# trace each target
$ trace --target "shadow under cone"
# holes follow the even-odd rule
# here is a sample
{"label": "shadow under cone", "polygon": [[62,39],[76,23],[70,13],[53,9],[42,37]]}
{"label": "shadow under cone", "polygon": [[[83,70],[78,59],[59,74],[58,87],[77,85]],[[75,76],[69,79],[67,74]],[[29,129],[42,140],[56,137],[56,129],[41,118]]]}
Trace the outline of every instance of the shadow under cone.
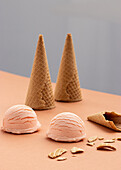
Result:
{"label": "shadow under cone", "polygon": [[37,45],[34,61],[32,70],[30,80],[28,91],[25,104],[31,107],[31,108],[41,110],[46,109],[50,109],[55,107],[53,94],[51,81],[49,71],[47,59],[45,47],[43,37],[42,35],[39,35],[39,39]]}
{"label": "shadow under cone", "polygon": [[79,80],[77,68],[76,63],[75,53],[74,50],[72,38],[71,34],[67,34],[66,41],[65,39],[65,44],[62,57],[59,71],[56,84],[55,92],[54,94],[55,100],[60,101],[62,101],[73,102],[82,100],[80,85]]}

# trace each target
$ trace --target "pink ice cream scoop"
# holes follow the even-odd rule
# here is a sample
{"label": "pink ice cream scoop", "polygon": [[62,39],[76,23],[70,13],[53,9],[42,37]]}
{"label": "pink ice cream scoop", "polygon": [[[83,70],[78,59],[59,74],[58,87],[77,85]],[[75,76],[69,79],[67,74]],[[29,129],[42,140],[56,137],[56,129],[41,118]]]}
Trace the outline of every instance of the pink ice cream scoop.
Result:
{"label": "pink ice cream scoop", "polygon": [[33,109],[25,105],[15,105],[11,107],[5,112],[3,119],[3,123],[2,130],[4,131],[13,133],[18,134],[28,133],[32,133],[39,130],[41,125],[40,124],[38,120],[37,121],[37,116]]}
{"label": "pink ice cream scoop", "polygon": [[47,137],[52,139],[56,141],[71,142],[77,142],[85,138],[86,134],[85,131],[85,127],[84,123],[81,119],[81,118],[76,115],[76,114],[68,112],[65,112],[61,113],[57,115],[52,119],[50,123],[48,132],[47,133]]}

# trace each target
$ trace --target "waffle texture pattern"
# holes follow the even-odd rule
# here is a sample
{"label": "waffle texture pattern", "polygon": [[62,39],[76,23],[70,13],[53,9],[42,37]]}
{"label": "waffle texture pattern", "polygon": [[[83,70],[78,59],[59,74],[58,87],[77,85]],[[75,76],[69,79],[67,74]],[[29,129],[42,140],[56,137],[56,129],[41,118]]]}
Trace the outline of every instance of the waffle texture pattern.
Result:
{"label": "waffle texture pattern", "polygon": [[80,86],[78,74],[76,63],[75,53],[74,50],[72,38],[71,34],[67,34],[66,41],[65,39],[65,44],[62,57],[59,71],[57,79],[55,91],[54,96],[55,96],[55,100],[60,101],[62,101],[73,102],[82,100],[82,98]]}
{"label": "waffle texture pattern", "polygon": [[53,92],[52,87],[50,76],[47,59],[46,53],[43,36],[41,35],[39,35],[39,39],[37,45],[34,61],[29,84],[28,91],[25,104],[31,107],[31,108],[41,110],[46,109],[50,109],[55,107],[54,100]]}

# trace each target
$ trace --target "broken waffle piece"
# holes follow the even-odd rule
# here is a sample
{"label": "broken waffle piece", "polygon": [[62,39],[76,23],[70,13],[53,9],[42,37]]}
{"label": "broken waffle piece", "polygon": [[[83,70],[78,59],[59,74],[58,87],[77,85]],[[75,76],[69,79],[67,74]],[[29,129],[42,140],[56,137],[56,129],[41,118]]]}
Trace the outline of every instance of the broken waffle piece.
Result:
{"label": "broken waffle piece", "polygon": [[110,144],[106,143],[104,143],[100,144],[98,147],[97,145],[97,150],[101,150],[114,151],[116,150],[116,147],[115,147]]}
{"label": "broken waffle piece", "polygon": [[62,148],[59,148],[57,149],[53,152],[49,153],[48,157],[53,159],[60,156],[66,152],[67,152],[67,150]]}
{"label": "broken waffle piece", "polygon": [[121,141],[121,137],[118,137],[117,140]]}
{"label": "broken waffle piece", "polygon": [[116,138],[112,138],[112,140],[116,140]]}
{"label": "broken waffle piece", "polygon": [[105,138],[103,137],[98,137],[98,140],[103,140]]}
{"label": "broken waffle piece", "polygon": [[84,151],[83,149],[76,147],[74,147],[70,150],[72,154],[81,153],[85,152]]}
{"label": "broken waffle piece", "polygon": [[116,141],[114,140],[110,139],[112,140],[108,140],[102,141],[105,143],[114,143]]}
{"label": "broken waffle piece", "polygon": [[86,140],[90,143],[96,141],[98,137],[97,136],[93,136],[87,139],[89,140]]}
{"label": "broken waffle piece", "polygon": [[96,144],[93,142],[88,142],[87,144],[88,146],[92,146]]}
{"label": "broken waffle piece", "polygon": [[121,114],[111,111],[104,111],[106,112],[102,112],[91,115],[86,118],[91,121],[107,127],[116,131],[121,131]]}
{"label": "broken waffle piece", "polygon": [[67,160],[67,157],[59,157],[58,156],[57,161],[62,161]]}

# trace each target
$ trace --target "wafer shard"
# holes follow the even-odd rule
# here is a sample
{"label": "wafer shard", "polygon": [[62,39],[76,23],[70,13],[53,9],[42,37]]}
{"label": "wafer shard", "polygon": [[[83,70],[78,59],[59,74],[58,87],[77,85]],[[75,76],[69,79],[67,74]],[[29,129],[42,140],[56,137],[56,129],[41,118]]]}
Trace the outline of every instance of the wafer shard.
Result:
{"label": "wafer shard", "polygon": [[79,153],[85,152],[84,151],[84,150],[80,148],[76,147],[74,147],[70,150],[72,154]]}
{"label": "wafer shard", "polygon": [[87,142],[88,147],[89,146],[92,146],[96,144],[93,142]]}
{"label": "wafer shard", "polygon": [[114,140],[105,140],[102,142],[107,143],[114,143],[116,141]]}
{"label": "wafer shard", "polygon": [[121,131],[121,114],[115,113],[117,112],[109,111],[105,111],[107,112],[103,112],[97,113],[87,117],[87,119],[94,122],[107,127],[112,129],[116,131]]}
{"label": "wafer shard", "polygon": [[55,100],[60,101],[62,101],[73,102],[82,100],[80,85],[79,80],[77,68],[76,63],[75,53],[74,50],[72,38],[71,34],[67,34],[67,37],[66,37],[64,49],[62,57],[59,71],[56,84],[55,93]]}
{"label": "wafer shard", "polygon": [[89,138],[88,139],[87,141],[89,142],[92,142],[96,141],[98,137],[97,136],[93,136]]}
{"label": "wafer shard", "polygon": [[67,159],[67,157],[61,157],[57,158],[57,161],[63,161]]}
{"label": "wafer shard", "polygon": [[67,150],[62,148],[59,148],[57,149],[53,152],[49,153],[48,157],[53,159],[59,156],[60,156],[66,152],[67,152]]}
{"label": "wafer shard", "polygon": [[49,71],[47,59],[44,42],[43,36],[41,35],[39,35],[39,39],[37,45],[34,61],[32,70],[30,80],[28,91],[25,104],[33,108],[33,109],[37,109],[41,110],[46,109],[50,109],[55,107],[53,94],[51,81]]}
{"label": "wafer shard", "polygon": [[121,137],[118,137],[117,140],[121,141]]}
{"label": "wafer shard", "polygon": [[97,145],[97,150],[104,150],[111,151],[115,151],[117,149],[115,147],[107,143],[104,143],[100,144],[98,147]]}
{"label": "wafer shard", "polygon": [[105,138],[103,137],[98,137],[98,140],[103,140]]}
{"label": "wafer shard", "polygon": [[114,140],[116,140],[116,138],[111,139]]}

